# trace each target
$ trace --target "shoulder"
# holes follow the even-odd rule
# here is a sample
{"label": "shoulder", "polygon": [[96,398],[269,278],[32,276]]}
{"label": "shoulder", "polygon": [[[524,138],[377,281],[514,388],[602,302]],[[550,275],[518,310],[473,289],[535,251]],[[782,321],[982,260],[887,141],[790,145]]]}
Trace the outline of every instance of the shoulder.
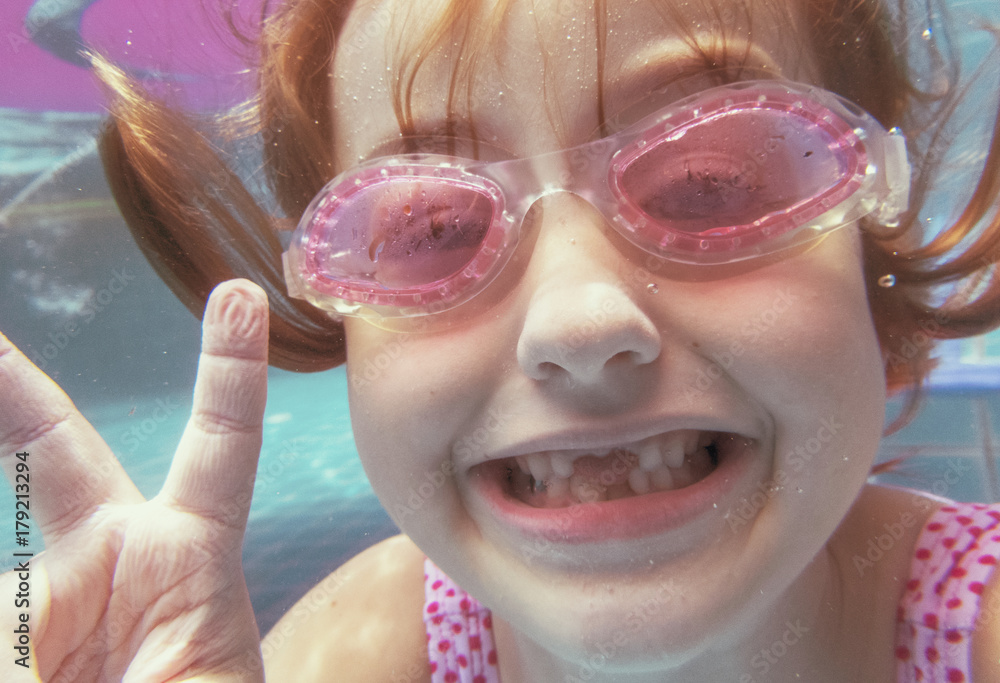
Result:
{"label": "shoulder", "polygon": [[[978,581],[977,577],[984,577],[984,568],[992,572],[975,592],[979,593],[979,607],[973,623],[974,628],[971,639],[971,681],[1000,681],[1000,571],[996,570],[1000,555],[1000,504],[992,504],[976,513],[965,513],[963,504],[954,504],[960,509],[936,520],[947,525],[946,521],[952,514],[958,524],[967,525],[970,532],[980,526],[986,533],[975,531],[977,538],[971,572],[959,578],[963,585]],[[897,546],[908,550],[892,559],[890,550],[885,551],[887,562],[874,564],[875,573],[882,573],[882,589],[887,588],[889,582],[907,575],[917,550],[916,543],[931,516],[940,509],[949,510],[951,502],[914,491],[868,486],[867,499],[862,507],[870,524],[866,527],[869,538],[866,544],[873,555],[877,556],[881,545],[888,549],[893,532],[906,531]],[[881,524],[884,533],[879,538],[877,520],[885,520]],[[893,565],[890,577],[877,569],[886,569]],[[997,522],[990,521],[989,516],[997,517]]]}
{"label": "shoulder", "polygon": [[425,635],[422,618],[424,595],[423,553],[405,536],[400,535],[386,540],[357,555],[314,587],[289,610],[261,642],[267,681],[293,680],[298,683],[390,681],[401,680],[416,682],[429,680]]}

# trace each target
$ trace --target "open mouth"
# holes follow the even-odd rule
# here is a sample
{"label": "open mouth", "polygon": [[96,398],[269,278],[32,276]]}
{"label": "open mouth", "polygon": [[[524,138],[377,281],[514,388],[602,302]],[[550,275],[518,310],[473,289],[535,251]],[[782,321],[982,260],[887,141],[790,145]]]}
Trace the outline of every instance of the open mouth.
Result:
{"label": "open mouth", "polygon": [[469,473],[472,508],[486,530],[501,542],[520,548],[557,544],[561,552],[545,555],[551,562],[576,556],[576,561],[593,562],[591,554],[573,556],[572,546],[633,541],[687,529],[674,539],[682,544],[641,546],[656,549],[654,553],[673,552],[696,543],[710,525],[724,523],[725,510],[731,508],[743,490],[749,490],[768,465],[767,457],[759,457],[759,440],[733,432],[685,429],[666,432],[630,443],[598,448],[548,450],[491,460],[472,467]]}
{"label": "open mouth", "polygon": [[620,500],[657,492],[671,491],[688,487],[709,476],[718,466],[725,453],[732,450],[733,441],[745,442],[741,438],[729,433],[694,430],[678,430],[647,438],[637,442],[600,450],[585,449],[548,451],[522,455],[497,461],[498,474],[505,479],[504,489],[508,496],[534,508],[563,508],[581,504]]}

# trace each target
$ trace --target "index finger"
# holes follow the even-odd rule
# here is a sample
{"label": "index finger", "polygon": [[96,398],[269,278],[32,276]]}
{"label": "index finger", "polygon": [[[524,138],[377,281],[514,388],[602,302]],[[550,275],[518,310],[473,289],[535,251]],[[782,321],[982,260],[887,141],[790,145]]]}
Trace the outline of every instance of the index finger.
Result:
{"label": "index finger", "polygon": [[49,542],[87,517],[94,508],[102,503],[142,501],[142,497],[100,435],[80,413],[62,389],[30,361],[4,335],[0,333],[0,462],[10,482],[28,484],[30,488],[30,513]]}
{"label": "index finger", "polygon": [[243,527],[249,510],[262,436],[262,424],[266,398],[268,346],[268,308],[266,295],[260,287],[245,279],[221,283],[211,294],[204,315],[202,349],[195,386],[192,413],[173,460],[161,494],[175,503],[198,514],[224,522],[229,527]]}

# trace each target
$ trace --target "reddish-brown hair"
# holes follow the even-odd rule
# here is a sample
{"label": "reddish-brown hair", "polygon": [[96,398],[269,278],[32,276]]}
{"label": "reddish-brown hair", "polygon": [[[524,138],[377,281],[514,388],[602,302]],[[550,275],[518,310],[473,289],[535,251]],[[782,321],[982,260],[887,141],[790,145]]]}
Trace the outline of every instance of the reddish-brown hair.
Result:
{"label": "reddish-brown hair", "polygon": [[[332,57],[352,0],[294,0],[271,14],[260,27],[260,86],[258,99],[218,118],[217,127],[153,100],[112,65],[95,57],[97,71],[112,93],[111,118],[102,138],[103,161],[115,197],[141,249],[167,284],[195,314],[200,315],[210,290],[219,282],[234,277],[249,277],[266,288],[272,307],[271,364],[295,371],[321,370],[344,362],[345,352],[342,325],[305,303],[288,297],[281,271],[278,225],[294,223],[320,188],[334,175],[330,80]],[[822,85],[861,105],[887,127],[899,126],[912,136],[911,156],[916,168],[912,209],[891,238],[864,237],[870,306],[886,362],[886,379],[890,391],[918,387],[931,368],[929,341],[979,334],[1000,324],[1000,282],[993,267],[1000,258],[1000,137],[994,132],[983,170],[968,205],[952,225],[924,245],[911,234],[920,229],[918,215],[943,147],[941,134],[959,97],[956,62],[945,64],[946,85],[927,93],[910,72],[907,44],[894,34],[898,29],[881,3],[852,0],[804,0],[802,18],[808,34],[804,40],[818,60]],[[483,3],[455,1],[445,5],[423,34],[398,50],[394,101],[401,132],[412,130],[411,102],[414,80],[428,54],[448,37],[465,36],[460,46],[467,58],[459,61],[449,91],[448,111],[455,110],[460,93],[459,80],[474,77],[476,60],[503,21],[505,2],[487,12]],[[273,210],[223,158],[212,130],[229,135],[257,132],[263,148],[263,175]],[[708,66],[731,67],[740,55],[727,55],[724,40],[700,49]],[[603,63],[605,0],[594,0],[599,61]],[[933,306],[934,294],[949,285],[955,293]],[[895,287],[878,286],[880,277],[894,275]],[[897,15],[905,18],[906,0],[898,0]],[[741,8],[750,18],[750,2]]]}

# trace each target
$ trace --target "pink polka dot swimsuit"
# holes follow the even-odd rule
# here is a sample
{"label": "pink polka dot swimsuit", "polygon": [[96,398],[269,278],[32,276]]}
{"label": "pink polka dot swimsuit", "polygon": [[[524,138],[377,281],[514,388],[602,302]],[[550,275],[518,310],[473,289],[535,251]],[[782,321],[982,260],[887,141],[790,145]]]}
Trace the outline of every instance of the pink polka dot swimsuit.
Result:
{"label": "pink polka dot swimsuit", "polygon": [[492,629],[492,619],[489,611],[459,587],[429,560],[425,560],[425,594],[424,619],[428,641],[428,651],[432,683],[500,683]]}
{"label": "pink polka dot swimsuit", "polygon": [[980,617],[980,598],[1000,558],[1000,506],[955,503],[944,506],[931,516],[921,533],[914,552],[909,581],[899,607],[896,644],[897,683],[923,682],[932,683],[959,683],[972,681],[970,655],[971,636]]}

